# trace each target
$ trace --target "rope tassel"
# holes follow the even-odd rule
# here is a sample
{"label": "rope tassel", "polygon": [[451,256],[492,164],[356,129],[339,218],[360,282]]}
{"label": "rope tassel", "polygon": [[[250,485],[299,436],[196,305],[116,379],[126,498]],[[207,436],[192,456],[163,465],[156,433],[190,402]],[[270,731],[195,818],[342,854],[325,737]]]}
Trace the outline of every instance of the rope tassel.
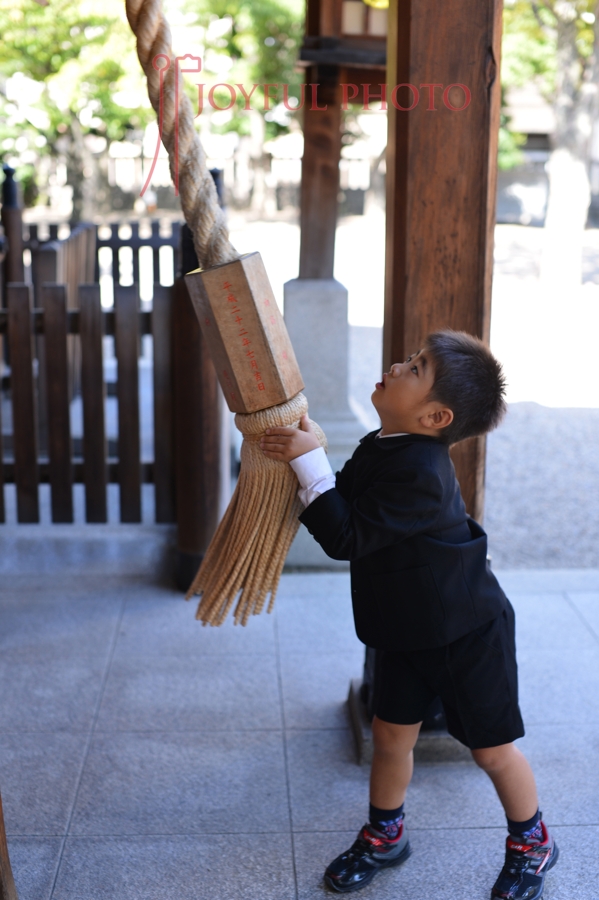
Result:
{"label": "rope tassel", "polygon": [[[259,615],[270,593],[268,612],[272,610],[281,573],[288,550],[299,526],[298,516],[303,507],[297,496],[298,484],[295,474],[288,464],[266,458],[259,446],[259,440],[267,428],[281,425],[298,427],[300,418],[309,410],[306,398],[300,393],[290,401],[255,413],[235,415],[235,423],[244,436],[241,452],[240,476],[231,501],[210,545],[197,575],[188,592],[187,600],[195,594],[203,595],[195,617],[205,624],[218,625],[223,623],[237,598],[234,616],[235,623],[245,625],[251,615]],[[322,446],[326,447],[326,438],[318,426],[312,422]]]}

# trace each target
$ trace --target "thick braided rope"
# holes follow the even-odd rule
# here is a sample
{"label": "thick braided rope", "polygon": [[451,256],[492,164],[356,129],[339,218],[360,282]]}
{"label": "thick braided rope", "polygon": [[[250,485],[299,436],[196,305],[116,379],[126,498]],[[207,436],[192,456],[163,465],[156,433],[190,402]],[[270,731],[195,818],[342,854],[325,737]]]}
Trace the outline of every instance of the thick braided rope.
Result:
{"label": "thick braided rope", "polygon": [[[283,565],[291,543],[299,526],[298,516],[303,506],[297,497],[297,479],[289,464],[266,458],[259,446],[259,439],[267,428],[279,425],[298,427],[300,418],[309,410],[306,398],[300,393],[290,401],[252,414],[236,414],[235,423],[244,436],[241,452],[240,476],[230,503],[210,545],[197,575],[188,592],[188,599],[194,594],[203,595],[195,616],[205,624],[220,625],[226,618],[236,598],[235,623],[246,624],[250,615],[262,612],[268,593],[270,597],[268,612],[272,610]],[[318,426],[312,422],[322,445],[326,448],[326,438]]]}
{"label": "thick braided rope", "polygon": [[[236,416],[236,424],[243,434],[240,476],[228,508],[211,542],[199,571],[188,593],[188,598],[195,593],[203,595],[196,615],[205,624],[220,625],[239,594],[234,621],[246,624],[250,615],[260,613],[270,593],[268,612],[272,610],[283,565],[292,540],[299,526],[298,515],[302,507],[297,497],[297,479],[290,465],[266,458],[258,446],[259,437],[269,426],[299,425],[299,419],[308,409],[306,398],[300,393],[288,402],[256,413]],[[179,83],[178,139],[179,189],[183,214],[192,233],[200,267],[207,268],[237,259],[239,255],[228,240],[228,233],[212,177],[207,169],[205,153],[193,125],[193,110]],[[173,58],[170,31],[159,0],[125,0],[129,24],[137,39],[138,56],[147,79],[149,99],[160,117],[160,72],[152,65],[158,54]],[[162,140],[169,155],[171,177],[175,177],[175,66],[171,64],[164,75],[162,106]],[[326,446],[326,437],[314,422],[321,445]]]}
{"label": "thick braided rope", "polygon": [[[201,267],[205,268],[237,259],[239,255],[229,241],[227,229],[212,177],[207,167],[205,153],[194,127],[193,109],[183,90],[182,81],[179,73],[178,146],[179,167],[179,189],[182,209],[186,221],[193,234],[196,253]],[[137,53],[147,79],[148,93],[152,105],[158,116],[160,103],[160,75],[152,63],[160,53],[173,60],[170,29],[162,11],[161,0],[126,0],[126,11],[129,24],[137,39]],[[173,61],[164,75],[162,141],[168,153],[171,175],[174,181],[175,167],[175,87],[176,69]]]}

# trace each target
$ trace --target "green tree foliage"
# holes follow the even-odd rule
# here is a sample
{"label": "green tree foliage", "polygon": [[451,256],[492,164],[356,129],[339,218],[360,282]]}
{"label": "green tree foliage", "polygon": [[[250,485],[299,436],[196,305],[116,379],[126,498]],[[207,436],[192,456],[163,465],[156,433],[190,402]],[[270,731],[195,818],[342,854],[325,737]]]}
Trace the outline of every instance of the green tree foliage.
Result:
{"label": "green tree foliage", "polygon": [[68,181],[73,187],[73,215],[76,220],[81,214],[81,187],[91,160],[84,141],[86,135],[102,136],[109,140],[122,140],[131,130],[143,127],[149,119],[151,112],[148,107],[127,108],[114,100],[128,72],[119,60],[134,59],[133,39],[122,17],[121,5],[109,0],[100,7],[85,0],[53,0],[49,6],[41,7],[32,0],[0,0],[0,30],[4,37],[0,45],[0,76],[8,77],[21,73],[40,85],[39,97],[24,114],[18,105],[0,94],[0,112],[2,119],[0,142],[4,156],[14,157],[15,149],[23,162],[18,171],[26,202],[32,202],[37,194],[34,183],[35,166],[31,158],[45,153],[57,156],[67,141]]}
{"label": "green tree foliage", "polygon": [[20,70],[36,81],[45,81],[60,70],[68,60],[78,58],[84,49],[91,45],[105,43],[112,22],[109,18],[89,12],[83,14],[80,5],[69,0],[53,0],[51,7],[42,7],[31,0],[0,0],[0,27],[3,37],[0,53],[0,65],[4,74],[12,74]]}
{"label": "green tree foliage", "polygon": [[[206,49],[205,70],[210,71],[210,59],[222,55],[233,61],[233,66],[226,76],[229,82],[241,82],[249,93],[254,83],[259,85],[252,97],[252,109],[262,108],[265,113],[267,132],[273,136],[287,129],[283,117],[272,116],[272,111],[264,110],[264,93],[261,84],[274,84],[280,86],[270,91],[272,108],[283,101],[283,85],[288,85],[288,97],[299,99],[303,77],[296,69],[298,51],[303,37],[304,15],[303,4],[289,0],[261,0],[257,3],[250,0],[187,0],[186,9],[194,16],[196,23],[206,28],[205,45]],[[245,131],[248,122],[241,114],[245,101],[239,96],[235,116],[219,130]]]}
{"label": "green tree foliage", "polygon": [[[594,77],[592,70],[594,61],[596,0],[508,0],[504,9],[501,77],[503,93],[513,87],[522,87],[533,81],[542,96],[555,107],[558,120],[554,144],[565,140],[564,132],[571,124],[561,121],[575,116],[587,82]],[[509,124],[504,116],[502,121],[499,146],[499,163],[501,168],[509,168],[520,161],[518,148],[522,138],[508,131]]]}

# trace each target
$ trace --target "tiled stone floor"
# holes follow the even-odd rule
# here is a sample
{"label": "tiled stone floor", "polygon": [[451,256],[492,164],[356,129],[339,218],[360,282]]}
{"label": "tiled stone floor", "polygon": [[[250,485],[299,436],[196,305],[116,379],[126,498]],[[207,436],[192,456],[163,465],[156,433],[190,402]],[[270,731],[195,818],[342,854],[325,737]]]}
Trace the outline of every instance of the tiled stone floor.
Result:
{"label": "tiled stone floor", "polygon": [[[353,632],[346,573],[285,574],[274,615],[258,617],[246,628],[205,629],[193,620],[194,609],[172,590],[122,576],[4,576],[0,585],[0,778],[12,862],[20,900],[324,900],[321,873],[328,860],[346,847],[365,818],[368,771],[357,766],[344,707],[349,679],[360,674],[363,651]],[[528,731],[522,743],[537,773],[544,812],[562,847],[562,861],[547,879],[545,900],[598,900],[599,774],[599,570],[539,571],[499,573],[517,610],[522,704]],[[414,853],[402,870],[383,872],[360,896],[385,900],[485,900],[501,860],[504,833],[502,810],[486,777],[471,763],[418,764],[407,803]]]}

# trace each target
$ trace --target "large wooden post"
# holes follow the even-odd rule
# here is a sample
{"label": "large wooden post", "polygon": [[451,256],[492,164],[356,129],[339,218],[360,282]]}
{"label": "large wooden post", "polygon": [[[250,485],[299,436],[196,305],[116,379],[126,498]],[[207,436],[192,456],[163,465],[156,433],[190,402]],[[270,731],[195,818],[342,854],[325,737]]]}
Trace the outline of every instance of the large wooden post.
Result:
{"label": "large wooden post", "polygon": [[[174,283],[172,319],[174,410],[174,457],[176,477],[177,551],[175,579],[178,589],[187,591],[203,558],[220,518],[223,494],[228,491],[226,464],[230,464],[224,428],[221,394],[216,373],[184,280],[181,276]],[[183,273],[196,269],[198,265],[189,229],[184,225],[181,237],[181,269]]]}
{"label": "large wooden post", "polygon": [[341,149],[341,88],[339,82],[339,67],[330,65],[309,66],[306,75],[306,96],[303,127],[304,133],[304,153],[302,163],[301,204],[300,220],[301,232],[299,277],[303,279],[333,279],[335,238],[339,185],[339,165]]}
{"label": "large wooden post", "polygon": [[[384,367],[403,359],[420,346],[427,332],[445,327],[468,331],[488,342],[495,211],[497,138],[500,106],[499,68],[501,31],[501,0],[458,0],[448,5],[429,0],[390,0],[387,53],[388,111],[386,281],[384,342]],[[475,439],[456,446],[452,453],[468,511],[478,519],[483,511],[485,439]],[[392,99],[405,108],[413,103],[414,93],[406,86],[393,93],[394,86],[411,83],[420,93],[419,104],[409,111],[397,110]],[[457,109],[467,101],[469,91],[472,99],[465,109]]]}

